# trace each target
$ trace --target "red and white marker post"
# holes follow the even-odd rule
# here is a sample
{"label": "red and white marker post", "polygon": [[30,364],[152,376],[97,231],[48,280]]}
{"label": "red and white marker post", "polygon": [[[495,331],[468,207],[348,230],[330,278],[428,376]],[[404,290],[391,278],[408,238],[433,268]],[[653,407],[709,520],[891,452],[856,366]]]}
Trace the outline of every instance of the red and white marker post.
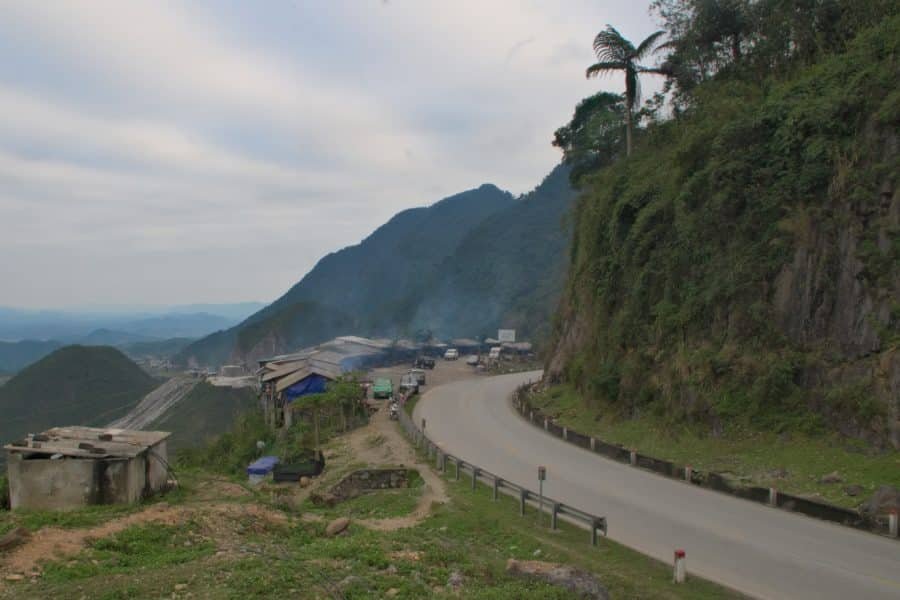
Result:
{"label": "red and white marker post", "polygon": [[674,553],[674,570],[673,579],[675,583],[683,583],[686,578],[686,554],[684,549],[676,549]]}

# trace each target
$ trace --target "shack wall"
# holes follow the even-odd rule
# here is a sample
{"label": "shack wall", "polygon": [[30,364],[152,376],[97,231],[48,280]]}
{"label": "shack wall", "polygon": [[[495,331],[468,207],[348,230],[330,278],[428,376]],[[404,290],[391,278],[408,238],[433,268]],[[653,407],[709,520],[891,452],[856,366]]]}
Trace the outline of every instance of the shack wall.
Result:
{"label": "shack wall", "polygon": [[21,454],[12,453],[8,458],[8,470],[10,493],[10,503],[13,510],[20,508],[51,510],[70,510],[92,504],[98,500],[98,490],[95,466],[96,460],[51,460],[47,459],[27,460],[23,459]]}
{"label": "shack wall", "polygon": [[164,440],[150,447],[152,454],[148,453],[146,456],[149,465],[148,470],[149,492],[155,493],[164,489],[168,481],[168,469],[163,461],[168,462],[167,445],[167,441]]}

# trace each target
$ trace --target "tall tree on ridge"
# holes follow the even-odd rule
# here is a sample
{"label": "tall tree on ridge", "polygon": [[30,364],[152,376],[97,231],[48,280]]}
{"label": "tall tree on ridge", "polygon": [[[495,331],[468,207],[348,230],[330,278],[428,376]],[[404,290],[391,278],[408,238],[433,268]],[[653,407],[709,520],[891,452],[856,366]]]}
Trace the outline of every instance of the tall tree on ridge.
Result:
{"label": "tall tree on ridge", "polygon": [[589,78],[618,71],[625,71],[626,154],[630,156],[632,152],[633,111],[640,105],[640,88],[639,75],[643,73],[664,75],[668,73],[662,69],[642,66],[638,62],[656,49],[654,45],[666,32],[658,31],[650,35],[636,47],[608,24],[606,29],[597,34],[592,45],[598,61],[587,68],[585,77]]}

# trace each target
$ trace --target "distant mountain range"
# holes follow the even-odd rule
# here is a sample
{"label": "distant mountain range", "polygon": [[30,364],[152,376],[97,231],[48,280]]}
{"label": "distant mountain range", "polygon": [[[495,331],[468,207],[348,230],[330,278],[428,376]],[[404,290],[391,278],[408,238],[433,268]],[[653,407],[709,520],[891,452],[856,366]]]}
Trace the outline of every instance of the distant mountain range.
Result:
{"label": "distant mountain range", "polygon": [[66,344],[77,344],[87,346],[115,346],[134,358],[150,357],[167,358],[172,356],[192,341],[216,331],[228,329],[264,306],[260,303],[219,304],[201,304],[169,307],[162,315],[142,312],[120,313],[37,311],[0,307],[0,375],[13,374]]}
{"label": "distant mountain range", "polygon": [[206,304],[176,306],[153,309],[57,311],[53,310],[31,310],[18,308],[0,307],[0,340],[6,341],[37,340],[55,340],[68,343],[78,342],[96,330],[109,330],[138,335],[148,338],[161,339],[176,337],[199,337],[234,325],[265,306],[261,303],[247,303],[212,305]]}
{"label": "distant mountain range", "polygon": [[430,206],[406,210],[396,215],[359,244],[328,255],[282,297],[238,325],[192,343],[176,356],[184,364],[215,365],[227,362],[252,362],[259,358],[315,344],[338,335],[351,334],[393,337],[494,335],[499,327],[513,326],[527,335],[539,334],[549,328],[549,316],[558,301],[560,284],[564,276],[565,251],[570,235],[562,220],[576,196],[568,183],[568,170],[560,165],[532,192],[519,199],[489,183],[445,199]]}

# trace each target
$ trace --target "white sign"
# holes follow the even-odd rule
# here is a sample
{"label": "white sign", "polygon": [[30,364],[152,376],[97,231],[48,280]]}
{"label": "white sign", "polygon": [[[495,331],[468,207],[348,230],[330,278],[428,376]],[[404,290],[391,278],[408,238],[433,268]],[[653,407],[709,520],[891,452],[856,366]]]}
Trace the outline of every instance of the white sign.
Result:
{"label": "white sign", "polygon": [[503,342],[508,342],[512,343],[515,342],[516,336],[516,330],[512,329],[498,329],[498,341]]}

